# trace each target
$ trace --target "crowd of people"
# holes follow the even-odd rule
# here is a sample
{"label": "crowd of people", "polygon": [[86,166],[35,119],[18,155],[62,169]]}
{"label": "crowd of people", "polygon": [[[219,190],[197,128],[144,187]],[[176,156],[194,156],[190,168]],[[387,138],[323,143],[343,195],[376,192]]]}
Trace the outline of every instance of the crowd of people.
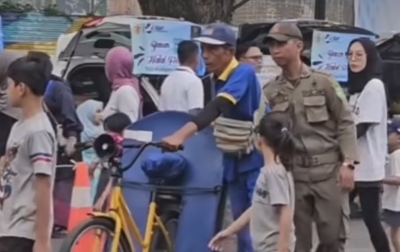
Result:
{"label": "crowd of people", "polygon": [[[381,192],[384,184],[383,216],[385,221],[391,228],[392,247],[398,252],[399,209],[396,204],[399,191],[399,179],[395,162],[397,153],[389,146],[398,146],[397,119],[391,121],[388,128],[385,86],[382,80],[382,63],[373,41],[363,38],[353,40],[347,49],[349,84],[347,96],[336,80],[327,74],[310,69],[303,57],[303,40],[302,33],[295,24],[282,22],[272,27],[267,36],[267,42],[272,58],[282,70],[282,74],[261,89],[255,74],[260,61],[253,45],[243,45],[236,50],[233,32],[223,25],[212,25],[210,35],[195,39],[202,44],[202,52],[208,70],[213,74],[217,96],[197,114],[192,121],[164,140],[170,146],[180,146],[196,132],[213,123],[217,145],[224,154],[224,178],[227,182],[234,223],[216,235],[210,242],[210,248],[217,250],[221,249],[225,240],[235,233],[238,237],[238,251],[291,251],[306,252],[312,250],[312,222],[316,223],[319,240],[317,251],[345,251],[345,244],[349,236],[349,192],[351,196],[350,202],[358,195],[362,210],[363,218],[370,235],[371,242],[376,251],[391,251],[389,241],[381,223]],[[218,134],[220,127],[230,128],[225,124],[219,123],[220,117],[232,119],[230,123],[236,127],[241,124],[237,121],[252,121],[263,112],[268,112],[258,124],[258,138],[256,149],[227,147],[220,143],[227,141]],[[261,96],[267,100],[269,109],[262,110],[260,104]],[[390,161],[385,174],[386,158],[389,153]],[[247,146],[240,143],[236,145]]]}
{"label": "crowd of people", "polygon": [[[266,42],[273,59],[283,72],[266,85],[260,85],[256,73],[261,70],[262,54],[257,46],[250,44],[236,45],[236,36],[233,30],[224,24],[209,25],[205,34],[191,41],[180,41],[177,52],[180,66],[167,77],[161,87],[161,110],[182,111],[193,115],[193,119],[171,135],[163,139],[166,150],[176,151],[194,134],[212,124],[217,146],[223,153],[224,178],[234,222],[213,237],[208,246],[214,250],[221,250],[226,240],[233,235],[238,236],[238,252],[312,252],[312,223],[315,222],[319,239],[318,252],[345,252],[345,244],[349,236],[349,205],[358,194],[365,224],[369,232],[371,242],[377,252],[391,251],[390,240],[395,251],[400,252],[400,119],[387,119],[386,85],[382,82],[381,60],[373,42],[364,38],[353,40],[347,49],[349,85],[347,96],[338,82],[329,75],[312,69],[301,60],[304,49],[302,33],[294,23],[281,22],[274,25],[266,36]],[[125,128],[142,117],[143,103],[138,79],[132,74],[134,63],[130,51],[122,46],[110,50],[105,59],[105,73],[113,88],[108,104],[89,99],[76,107],[70,86],[62,79],[52,75],[52,64],[48,55],[40,52],[30,52],[25,55],[6,51],[0,52],[0,119],[2,123],[0,131],[1,170],[0,191],[0,252],[51,252],[51,233],[64,233],[67,226],[72,185],[64,182],[74,175],[72,169],[61,169],[72,158],[82,158],[90,167],[92,178],[92,204],[98,209],[104,202],[105,184],[100,182],[102,173],[92,148],[77,154],[75,147],[78,142],[91,142],[106,131],[122,137]],[[198,43],[214,87],[212,100],[205,105],[203,83],[196,74],[200,60]],[[381,197],[383,187],[383,216],[391,231],[388,239],[381,223]],[[252,136],[239,141],[235,134]]]}
{"label": "crowd of people", "polygon": [[52,65],[49,55],[39,52],[30,52],[26,55],[7,51],[0,52],[0,68],[2,72],[1,112],[2,126],[0,131],[1,153],[1,183],[0,200],[1,204],[0,223],[0,251],[22,251],[51,252],[51,235],[64,235],[68,224],[74,172],[71,168],[70,159],[83,159],[90,167],[93,178],[93,204],[97,203],[101,194],[97,191],[100,174],[96,156],[91,149],[78,153],[75,148],[77,141],[91,142],[102,133],[109,132],[122,136],[123,129],[141,117],[142,100],[139,89],[139,80],[132,75],[133,61],[129,49],[118,47],[109,51],[106,60],[105,70],[113,90],[106,106],[96,100],[87,100],[77,107],[70,87],[61,78],[52,75]]}

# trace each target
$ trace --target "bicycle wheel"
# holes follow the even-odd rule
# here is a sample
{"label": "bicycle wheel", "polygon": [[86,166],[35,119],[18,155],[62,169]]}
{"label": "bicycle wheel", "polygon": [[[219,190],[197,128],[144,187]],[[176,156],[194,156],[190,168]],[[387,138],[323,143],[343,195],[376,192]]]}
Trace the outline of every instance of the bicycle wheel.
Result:
{"label": "bicycle wheel", "polygon": [[[160,216],[161,221],[164,225],[168,233],[168,237],[166,237],[165,236],[161,229],[158,226],[155,231],[154,229],[154,234],[151,243],[151,252],[174,252],[175,246],[175,240],[178,228],[178,218],[179,214],[174,212],[170,212]],[[168,248],[168,244],[166,238],[167,238],[171,241],[172,245],[172,248]]]}
{"label": "bicycle wheel", "polygon": [[[90,248],[86,248],[85,250],[93,252],[106,252],[105,248],[110,248],[114,234],[114,230],[115,224],[113,220],[105,218],[99,217],[93,217],[74,230],[71,234],[69,234],[63,242],[61,248],[58,252],[69,252],[74,251],[75,246],[79,246],[79,239],[87,233],[94,232],[91,234],[95,236],[98,235],[103,236],[105,231],[108,235],[107,239],[102,239],[102,247],[99,251],[95,251]],[[118,252],[136,252],[131,250],[126,235],[122,233],[119,241]],[[102,231],[100,235],[99,233],[100,229]]]}

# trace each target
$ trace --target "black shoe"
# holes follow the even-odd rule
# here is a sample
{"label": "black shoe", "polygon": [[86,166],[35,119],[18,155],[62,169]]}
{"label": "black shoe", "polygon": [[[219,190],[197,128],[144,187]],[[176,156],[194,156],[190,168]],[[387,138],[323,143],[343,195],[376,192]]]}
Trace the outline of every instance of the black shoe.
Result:
{"label": "black shoe", "polygon": [[52,232],[52,238],[55,239],[65,238],[67,235],[67,229],[63,227],[58,226],[54,226]]}
{"label": "black shoe", "polygon": [[357,219],[362,218],[362,213],[357,204],[355,203],[351,203],[350,206],[350,218],[353,219]]}

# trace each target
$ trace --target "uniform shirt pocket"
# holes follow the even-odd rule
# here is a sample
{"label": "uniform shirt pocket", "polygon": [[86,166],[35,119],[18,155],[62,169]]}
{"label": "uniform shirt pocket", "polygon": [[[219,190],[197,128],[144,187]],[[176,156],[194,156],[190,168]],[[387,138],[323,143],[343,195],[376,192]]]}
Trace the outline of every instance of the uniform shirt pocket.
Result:
{"label": "uniform shirt pocket", "polygon": [[317,123],[326,122],[329,118],[328,110],[327,109],[326,104],[326,100],[325,96],[309,96],[303,98],[304,105],[307,121],[310,123]]}

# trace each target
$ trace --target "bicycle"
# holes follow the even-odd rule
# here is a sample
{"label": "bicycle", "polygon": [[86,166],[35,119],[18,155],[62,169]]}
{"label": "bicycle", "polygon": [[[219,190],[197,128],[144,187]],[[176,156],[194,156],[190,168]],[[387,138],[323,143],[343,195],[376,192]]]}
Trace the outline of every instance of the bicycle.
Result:
{"label": "bicycle", "polygon": [[[166,252],[174,252],[174,243],[163,220],[157,213],[157,205],[155,201],[156,193],[152,191],[152,195],[149,207],[149,212],[144,236],[141,235],[138,227],[135,221],[130,214],[127,204],[123,198],[121,182],[123,173],[129,169],[138,159],[141,154],[147,147],[152,146],[159,148],[163,148],[163,144],[151,142],[140,145],[124,145],[123,148],[128,149],[139,148],[138,152],[131,162],[125,167],[121,167],[119,159],[112,158],[110,164],[112,189],[111,194],[110,206],[108,212],[93,212],[90,219],[83,223],[72,232],[64,241],[59,252],[68,252],[73,251],[74,246],[79,238],[86,232],[92,229],[96,230],[95,235],[95,249],[90,252],[101,252],[106,245],[110,252],[135,252],[134,241],[130,238],[133,236],[134,240],[139,244],[143,252],[147,252],[154,251],[155,244],[155,240],[162,236],[163,240],[166,244]],[[96,229],[100,229],[113,236],[111,245],[104,241],[103,232]]]}

